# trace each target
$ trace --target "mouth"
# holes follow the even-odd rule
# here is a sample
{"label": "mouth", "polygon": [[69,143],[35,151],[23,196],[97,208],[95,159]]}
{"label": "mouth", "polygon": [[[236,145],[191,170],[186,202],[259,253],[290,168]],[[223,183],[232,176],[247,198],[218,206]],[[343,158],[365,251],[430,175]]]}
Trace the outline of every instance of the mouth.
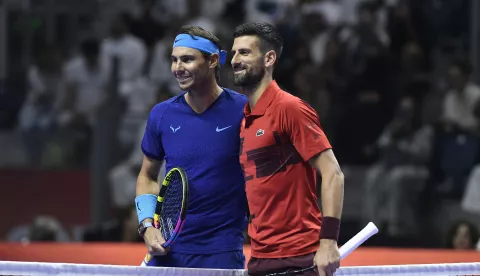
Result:
{"label": "mouth", "polygon": [[192,79],[191,76],[181,76],[176,78],[179,83],[183,83],[191,80]]}
{"label": "mouth", "polygon": [[234,74],[242,73],[242,72],[246,71],[246,68],[240,64],[235,64],[233,67]]}

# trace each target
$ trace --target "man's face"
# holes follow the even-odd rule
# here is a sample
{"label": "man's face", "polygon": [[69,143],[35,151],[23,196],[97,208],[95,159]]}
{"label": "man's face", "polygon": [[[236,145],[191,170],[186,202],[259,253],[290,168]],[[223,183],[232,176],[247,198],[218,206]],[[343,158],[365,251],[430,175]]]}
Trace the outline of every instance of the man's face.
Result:
{"label": "man's face", "polygon": [[470,230],[468,226],[466,225],[461,225],[457,228],[457,232],[453,238],[453,245],[455,249],[466,250],[471,248],[472,246],[472,242],[470,238]]}
{"label": "man's face", "polygon": [[172,49],[171,60],[171,70],[178,83],[180,88],[184,91],[190,90],[194,89],[200,85],[204,82],[208,75],[209,69],[209,62],[204,58],[203,54],[199,51],[191,48],[185,47],[176,47]]}
{"label": "man's face", "polygon": [[465,86],[467,82],[467,78],[458,67],[454,66],[453,66],[448,70],[449,81],[452,87],[457,90],[462,90],[464,86]]}
{"label": "man's face", "polygon": [[110,24],[110,34],[115,37],[120,36],[124,33],[125,33],[126,29],[125,23],[123,19],[118,15],[116,16],[114,16]]}
{"label": "man's face", "polygon": [[233,45],[231,51],[233,56],[231,62],[234,74],[234,84],[238,86],[253,86],[259,83],[265,75],[264,56],[260,48],[260,40],[255,36],[242,36],[234,39]]}

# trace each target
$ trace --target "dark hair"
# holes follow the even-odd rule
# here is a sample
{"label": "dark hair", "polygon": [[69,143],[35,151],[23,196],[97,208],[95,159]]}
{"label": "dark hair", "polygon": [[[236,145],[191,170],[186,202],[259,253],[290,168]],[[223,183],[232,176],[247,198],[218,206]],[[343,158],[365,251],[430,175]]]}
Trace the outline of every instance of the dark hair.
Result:
{"label": "dark hair", "polygon": [[[181,27],[177,35],[182,34],[188,34],[192,36],[192,39],[194,36],[198,36],[209,40],[216,45],[219,49],[220,50],[222,50],[219,38],[215,36],[215,35],[199,26],[186,25]],[[215,69],[215,77],[218,83],[220,80],[220,63]],[[211,54],[206,52],[201,51],[205,59],[209,58]]]}
{"label": "dark hair", "polygon": [[96,39],[90,38],[88,38],[83,41],[80,46],[82,54],[85,56],[97,56],[99,53],[99,43]]}
{"label": "dark hair", "polygon": [[447,248],[453,248],[453,239],[457,233],[458,229],[461,225],[465,225],[468,227],[469,231],[469,237],[472,243],[472,247],[474,248],[479,239],[480,234],[478,229],[475,225],[468,221],[459,221],[455,223],[454,223],[448,231],[446,236],[447,240],[446,239],[447,244]]}
{"label": "dark hair", "polygon": [[450,66],[453,67],[455,67],[459,69],[463,75],[468,76],[473,72],[473,67],[470,62],[463,58],[457,58],[452,61]]}
{"label": "dark hair", "polygon": [[277,55],[277,61],[281,55],[283,47],[283,40],[280,34],[274,26],[270,24],[262,22],[254,22],[252,23],[245,23],[236,27],[233,33],[233,38],[252,35],[257,36],[260,40],[260,50],[264,53],[271,50],[275,51]]}
{"label": "dark hair", "polygon": [[117,20],[119,20],[123,25],[126,29],[127,31],[131,31],[133,22],[134,21],[130,13],[126,11],[120,11],[115,14]]}

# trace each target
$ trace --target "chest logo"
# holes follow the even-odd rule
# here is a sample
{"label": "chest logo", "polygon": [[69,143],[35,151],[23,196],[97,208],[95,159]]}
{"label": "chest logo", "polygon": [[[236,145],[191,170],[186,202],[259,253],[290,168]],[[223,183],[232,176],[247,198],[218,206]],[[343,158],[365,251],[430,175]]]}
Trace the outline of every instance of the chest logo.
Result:
{"label": "chest logo", "polygon": [[182,127],[179,126],[175,128],[171,125],[170,128],[174,134],[175,133]]}
{"label": "chest logo", "polygon": [[258,129],[256,133],[256,137],[262,136],[264,134],[264,130],[262,129]]}
{"label": "chest logo", "polygon": [[221,132],[231,127],[231,125],[223,128],[219,128],[217,125],[216,132]]}

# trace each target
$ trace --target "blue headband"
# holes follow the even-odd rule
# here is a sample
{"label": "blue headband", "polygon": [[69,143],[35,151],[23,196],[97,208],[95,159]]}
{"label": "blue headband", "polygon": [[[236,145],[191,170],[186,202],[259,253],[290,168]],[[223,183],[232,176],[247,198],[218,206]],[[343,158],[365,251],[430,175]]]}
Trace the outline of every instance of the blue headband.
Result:
{"label": "blue headband", "polygon": [[188,34],[179,34],[175,39],[173,46],[173,48],[178,47],[186,47],[191,48],[211,54],[218,53],[220,58],[219,61],[222,66],[226,62],[227,52],[223,50],[220,51],[218,47],[214,43],[207,39],[202,37],[196,36],[192,36]]}

